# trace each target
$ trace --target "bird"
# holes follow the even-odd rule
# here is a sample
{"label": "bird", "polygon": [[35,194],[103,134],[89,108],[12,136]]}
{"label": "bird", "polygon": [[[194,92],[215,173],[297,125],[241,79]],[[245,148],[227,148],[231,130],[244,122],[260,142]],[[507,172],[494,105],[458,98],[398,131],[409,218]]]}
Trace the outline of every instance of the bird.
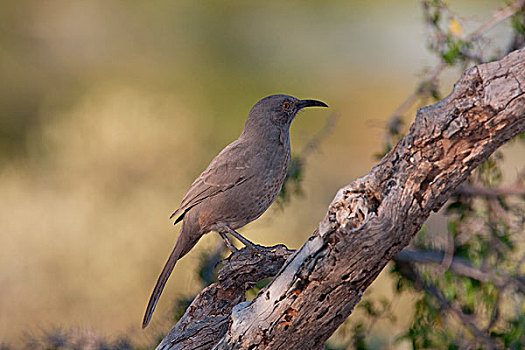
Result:
{"label": "bird", "polygon": [[240,136],[221,151],[191,185],[178,208],[170,217],[176,224],[182,220],[182,226],[174,247],[159,276],[148,303],[142,323],[142,328],[147,327],[166,283],[177,261],[189,252],[204,234],[214,231],[220,234],[229,250],[236,251],[227,235],[232,235],[249,248],[262,247],[253,243],[241,235],[236,230],[255,220],[264,213],[279,195],[285,179],[290,160],[290,125],[300,110],[307,107],[329,107],[324,102],[310,99],[300,99],[288,95],[278,94],[265,97],[257,102],[250,111]]}

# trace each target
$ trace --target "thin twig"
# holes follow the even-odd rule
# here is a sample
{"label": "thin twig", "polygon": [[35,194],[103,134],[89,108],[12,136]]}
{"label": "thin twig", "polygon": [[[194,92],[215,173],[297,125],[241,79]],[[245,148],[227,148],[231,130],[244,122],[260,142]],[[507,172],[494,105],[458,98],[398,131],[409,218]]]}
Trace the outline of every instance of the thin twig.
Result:
{"label": "thin twig", "polygon": [[[423,87],[428,83],[435,83],[441,73],[447,68],[447,64],[441,58],[439,63],[428,73],[421,79],[416,88],[394,111],[391,115],[388,124],[389,128],[388,132],[391,133],[391,130],[398,130],[403,114],[415,104],[417,100],[427,92]],[[475,30],[466,37],[464,41],[467,44],[471,44],[495,26],[509,18],[525,6],[525,0],[519,0],[500,10],[494,13],[489,19],[484,22]],[[480,58],[475,55],[471,55],[474,61],[480,61]]]}
{"label": "thin twig", "polygon": [[432,296],[433,296],[439,305],[441,313],[445,314],[445,311],[451,311],[461,322],[476,338],[478,340],[482,342],[490,349],[497,349],[492,338],[485,332],[479,328],[469,315],[464,314],[458,307],[449,303],[441,291],[431,283],[423,279],[419,272],[414,267],[412,264],[405,264],[406,272],[404,276],[413,281],[417,289],[421,289]]}
{"label": "thin twig", "polygon": [[514,15],[518,11],[525,6],[525,0],[521,0],[510,4],[510,5],[496,12],[486,21],[482,24],[473,32],[468,36],[467,35],[466,41],[471,41],[476,40],[485,33],[491,29],[498,24]]}
{"label": "thin twig", "polygon": [[487,334],[490,330],[496,323],[499,320],[500,312],[501,295],[502,291],[498,289],[497,296],[496,294],[496,299],[493,306],[489,323],[486,328],[486,329]]}
{"label": "thin twig", "polygon": [[[521,283],[520,280],[525,278],[525,276],[519,276],[515,278],[499,274],[497,275],[490,271],[485,271],[475,267],[466,259],[459,257],[453,257],[449,269],[454,272],[462,276],[471,278],[483,282],[490,282],[499,287],[503,287],[511,284],[515,284],[517,288],[523,292],[525,292],[525,284]],[[426,250],[422,250],[404,249],[395,256],[394,260],[404,262],[424,264],[442,264],[443,260],[445,254],[443,252]]]}
{"label": "thin twig", "polygon": [[521,185],[516,184],[511,186],[505,187],[497,187],[495,188],[478,186],[474,185],[462,185],[457,189],[456,193],[460,195],[472,196],[491,197],[493,198],[501,196],[525,196],[525,187]]}
{"label": "thin twig", "polygon": [[316,133],[307,143],[303,148],[300,153],[301,159],[306,159],[311,153],[319,148],[319,144],[331,133],[334,128],[336,123],[337,117],[335,113],[331,113],[326,119],[323,128]]}

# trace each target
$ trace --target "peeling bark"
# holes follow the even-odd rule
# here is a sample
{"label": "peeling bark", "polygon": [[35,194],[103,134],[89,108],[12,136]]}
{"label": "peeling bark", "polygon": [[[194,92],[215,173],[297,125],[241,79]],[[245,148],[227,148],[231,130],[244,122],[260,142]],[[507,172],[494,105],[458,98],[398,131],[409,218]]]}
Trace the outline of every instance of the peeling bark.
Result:
{"label": "peeling bark", "polygon": [[[394,256],[406,246],[431,213],[438,210],[475,168],[510,138],[525,130],[525,49],[511,53],[498,61],[477,66],[466,71],[449,96],[437,103],[419,110],[408,134],[366,175],[338,191],[318,229],[301,248],[284,261],[290,251],[282,250],[245,258],[246,250],[234,254],[222,269],[229,269],[217,283],[203,290],[183,317],[158,347],[162,349],[322,349],[326,340],[352,312],[365,290]],[[244,302],[244,290],[261,278],[275,274],[280,269],[275,278],[252,302]]]}
{"label": "peeling bark", "polygon": [[232,308],[245,300],[245,292],[250,289],[259,281],[265,278],[275,276],[286,260],[293,252],[284,246],[280,246],[275,249],[269,249],[265,252],[258,252],[245,248],[233,254],[223,262],[223,266],[218,273],[217,282],[203,289],[187,309],[185,313],[156,349],[211,349],[228,329]]}

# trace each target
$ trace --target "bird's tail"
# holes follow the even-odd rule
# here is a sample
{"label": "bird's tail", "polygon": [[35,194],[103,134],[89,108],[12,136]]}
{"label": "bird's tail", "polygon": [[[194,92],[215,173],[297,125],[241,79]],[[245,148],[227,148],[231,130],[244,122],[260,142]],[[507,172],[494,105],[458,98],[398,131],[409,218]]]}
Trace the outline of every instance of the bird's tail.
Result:
{"label": "bird's tail", "polygon": [[175,245],[162,271],[159,276],[148,303],[145,313],[142,325],[142,328],[146,328],[149,323],[158,301],[168,279],[172,272],[177,261],[189,251],[197,243],[198,239],[192,240],[187,238],[191,238],[186,234],[184,224],[183,227]]}

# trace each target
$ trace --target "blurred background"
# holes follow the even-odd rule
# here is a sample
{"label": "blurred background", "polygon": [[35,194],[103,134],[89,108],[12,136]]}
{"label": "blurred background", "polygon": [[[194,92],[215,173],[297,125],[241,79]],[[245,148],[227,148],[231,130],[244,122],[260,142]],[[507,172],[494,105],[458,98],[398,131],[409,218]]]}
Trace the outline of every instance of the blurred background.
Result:
{"label": "blurred background", "polygon": [[[4,0],[0,2],[0,341],[18,344],[26,334],[53,327],[77,327],[110,337],[125,335],[145,344],[170,326],[173,298],[193,294],[201,288],[194,273],[202,252],[218,244],[217,234],[206,235],[192,252],[177,264],[149,328],[141,332],[141,319],[152,288],[179,232],[168,219],[193,180],[220,150],[239,135],[250,107],[265,95],[280,93],[323,100],[330,105],[330,110],[307,110],[292,125],[292,151],[299,152],[324,126],[331,113],[337,115],[336,126],[306,161],[301,192],[283,206],[272,206],[263,217],[241,230],[248,238],[262,244],[283,243],[292,248],[300,246],[322,218],[337,189],[369,171],[384,148],[385,125],[392,112],[414,90],[420,74],[437,61],[425,50],[425,31],[418,1],[149,1],[72,1]],[[503,3],[495,0],[450,0],[450,6],[467,15],[476,26]],[[510,148],[510,168],[523,166],[522,149]],[[391,282],[383,276],[372,287],[372,292],[389,293]],[[493,30],[495,42],[511,30],[504,24]],[[447,95],[458,75],[452,74],[443,83],[443,93]],[[409,300],[396,306],[401,311],[411,304]]]}

